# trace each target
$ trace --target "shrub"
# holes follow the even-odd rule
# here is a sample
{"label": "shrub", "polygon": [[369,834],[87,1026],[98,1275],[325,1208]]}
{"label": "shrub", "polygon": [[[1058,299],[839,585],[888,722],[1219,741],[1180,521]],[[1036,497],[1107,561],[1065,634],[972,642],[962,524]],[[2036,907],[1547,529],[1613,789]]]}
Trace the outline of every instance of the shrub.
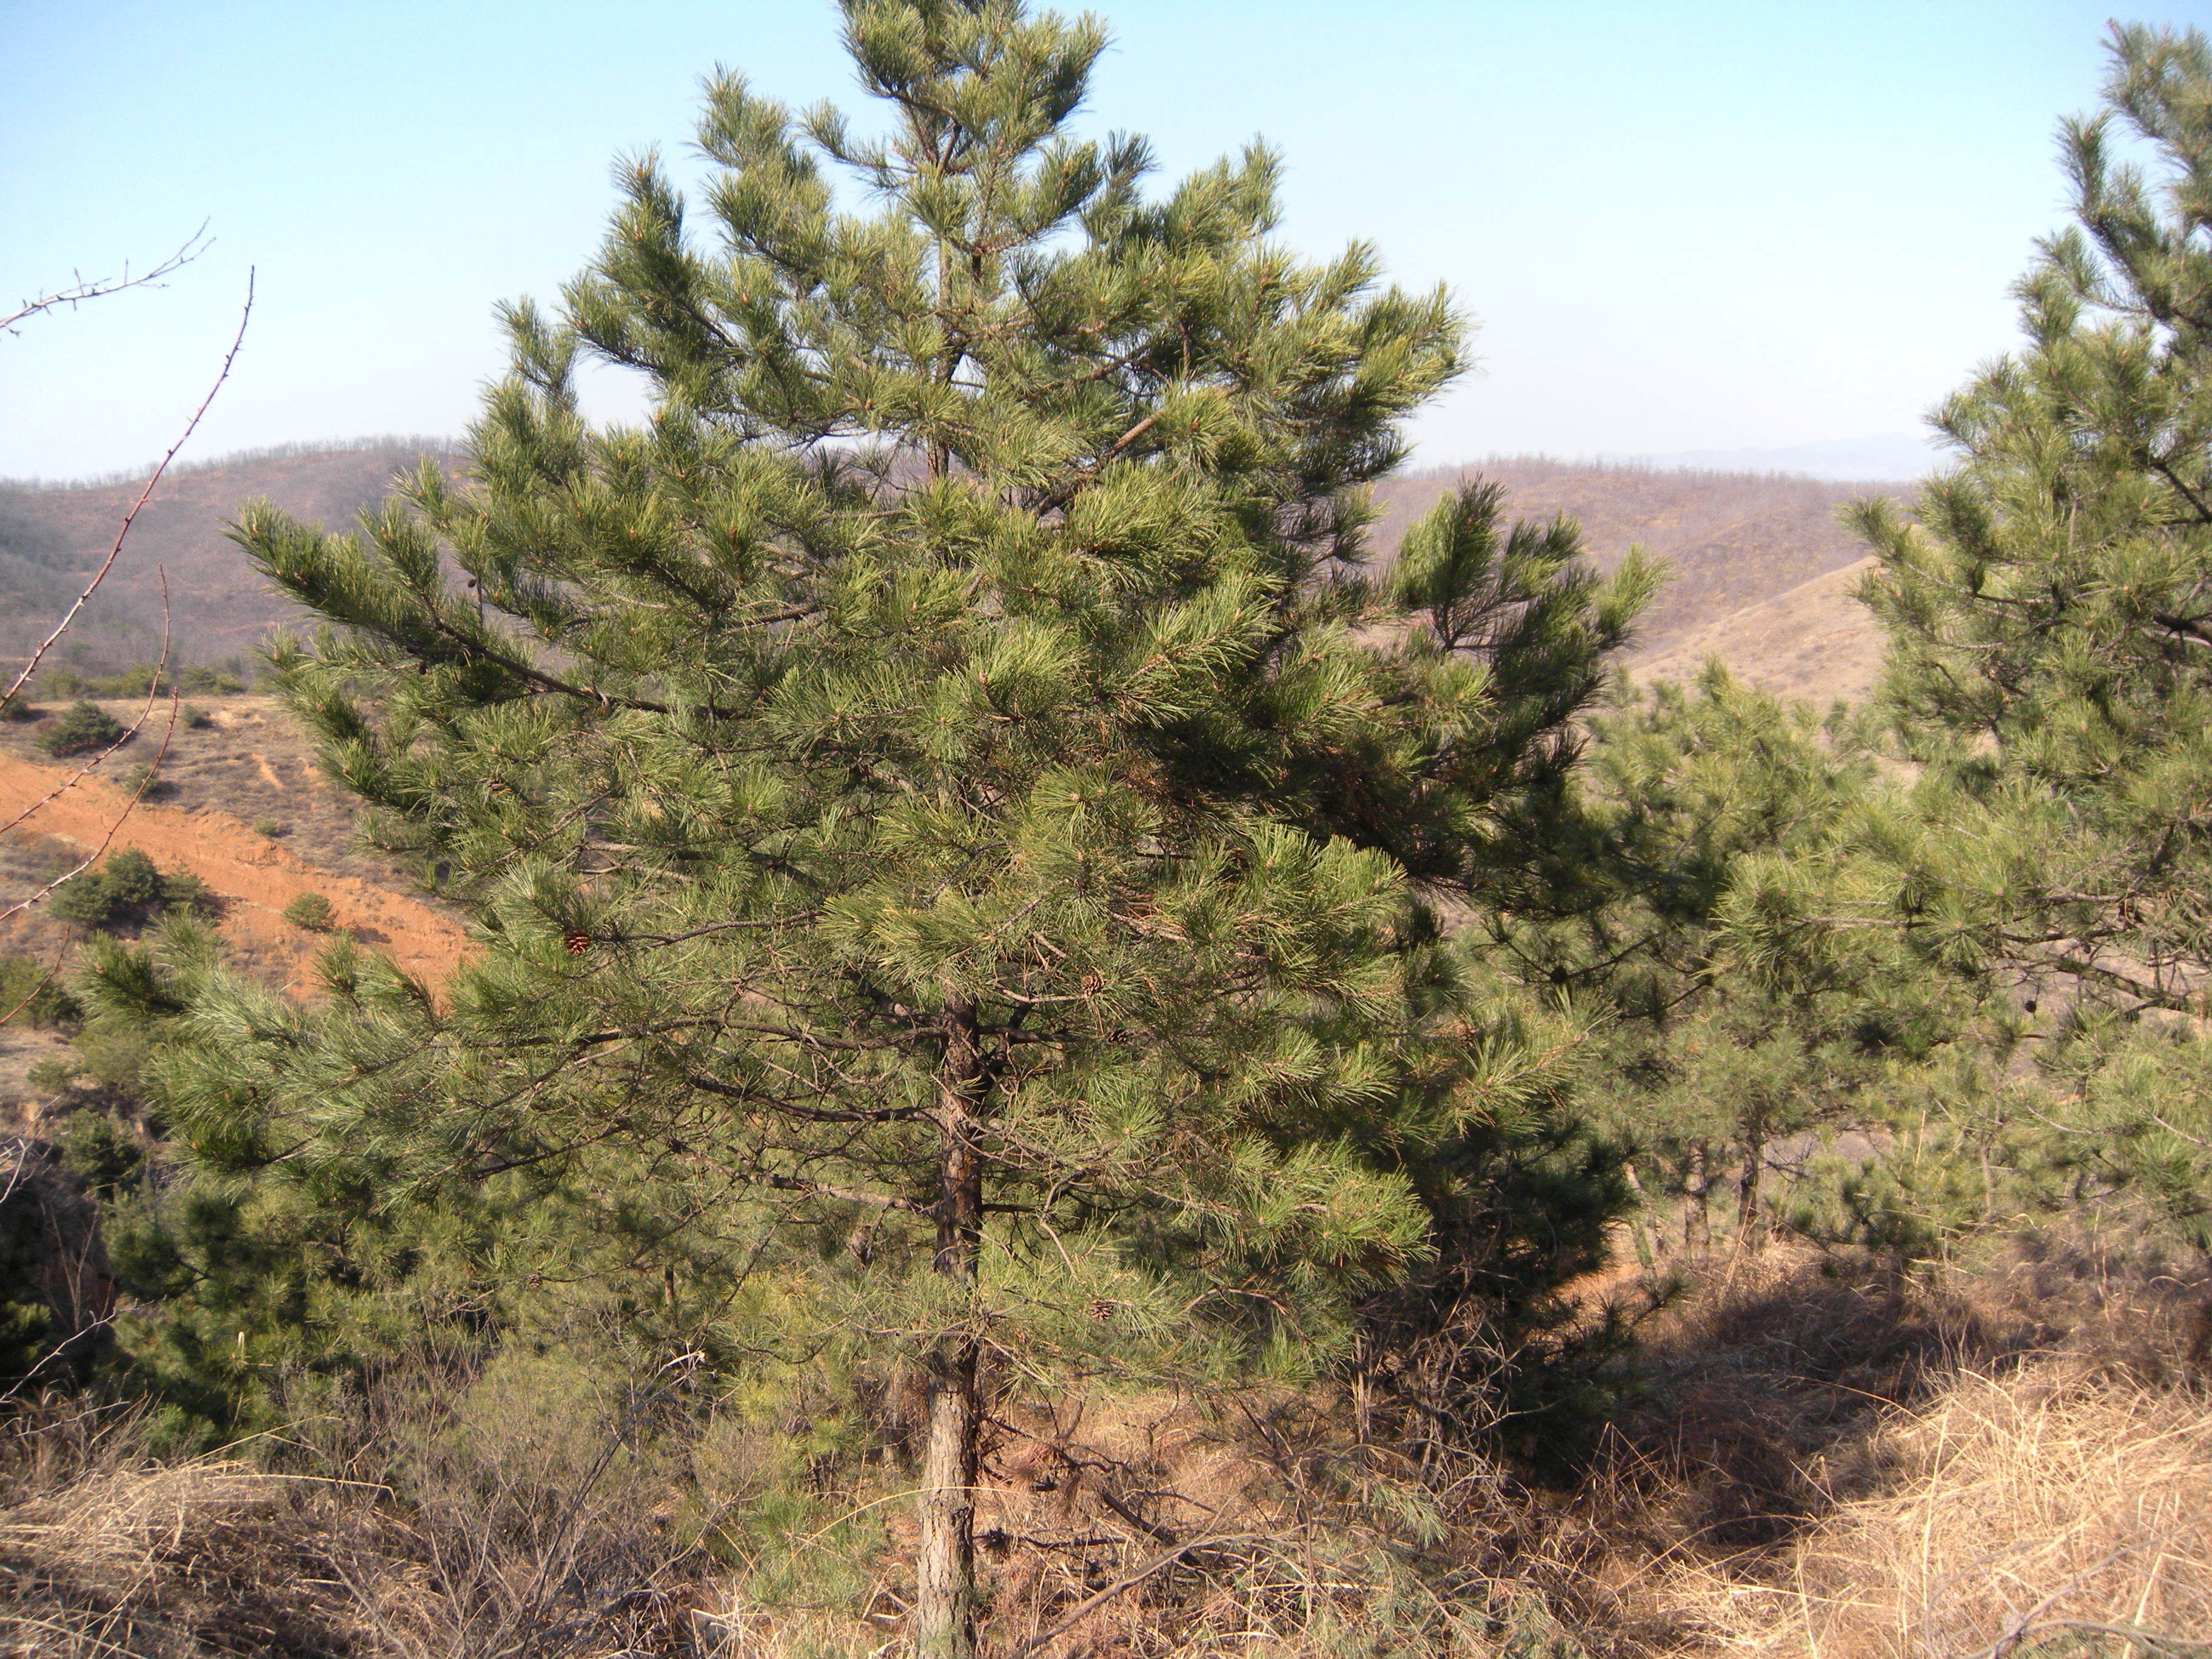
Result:
{"label": "shrub", "polygon": [[74,1023],[82,1018],[82,1008],[52,965],[25,954],[0,957],[0,1015],[8,1015],[8,1024],[46,1027]]}
{"label": "shrub", "polygon": [[27,1070],[27,1081],[33,1090],[42,1093],[57,1094],[70,1089],[82,1068],[73,1056],[52,1055],[36,1061]]}
{"label": "shrub", "polygon": [[60,1151],[62,1166],[82,1188],[104,1199],[111,1199],[129,1188],[138,1178],[148,1163],[148,1152],[111,1110],[89,1108],[72,1112],[59,1127],[54,1137]]}
{"label": "shrub", "polygon": [[278,821],[265,816],[255,818],[251,826],[254,833],[267,837],[274,838],[284,833],[285,826]]}
{"label": "shrub", "polygon": [[203,914],[212,913],[220,907],[217,895],[204,880],[180,868],[162,876],[161,897],[163,908],[169,911],[183,909]]}
{"label": "shrub", "polygon": [[183,669],[177,682],[185,693],[218,696],[240,694],[248,689],[245,681],[235,674],[215,668],[197,665]]}
{"label": "shrub", "polygon": [[133,665],[115,675],[87,682],[87,690],[92,695],[115,697],[143,698],[157,692],[165,692],[170,689],[172,681],[155,663],[143,662]]}
{"label": "shrub", "polygon": [[137,849],[125,849],[111,856],[101,872],[101,881],[112,902],[120,908],[143,908],[157,905],[162,898],[162,879],[150,856]]}
{"label": "shrub", "polygon": [[57,887],[47,901],[48,915],[58,920],[99,927],[109,922],[116,909],[98,873],[88,872],[70,878]]}
{"label": "shrub", "polygon": [[89,702],[79,700],[64,711],[38,738],[38,746],[48,755],[59,758],[110,746],[122,736],[123,727],[103,710]]}
{"label": "shrub", "polygon": [[15,693],[0,699],[0,719],[13,722],[27,721],[40,717],[40,711],[21,693]]}
{"label": "shrub", "polygon": [[320,932],[328,928],[331,921],[333,906],[326,896],[319,893],[309,891],[299,894],[286,905],[282,913],[284,920],[295,926],[307,931]]}
{"label": "shrub", "polygon": [[58,919],[102,927],[124,920],[141,920],[174,908],[208,912],[216,908],[216,896],[202,879],[181,869],[164,875],[144,852],[130,848],[114,854],[100,870],[76,875],[59,885],[48,901],[49,914]]}
{"label": "shrub", "polygon": [[206,712],[192,705],[187,704],[181,708],[181,721],[187,729],[196,730],[210,728],[214,724],[212,719]]}

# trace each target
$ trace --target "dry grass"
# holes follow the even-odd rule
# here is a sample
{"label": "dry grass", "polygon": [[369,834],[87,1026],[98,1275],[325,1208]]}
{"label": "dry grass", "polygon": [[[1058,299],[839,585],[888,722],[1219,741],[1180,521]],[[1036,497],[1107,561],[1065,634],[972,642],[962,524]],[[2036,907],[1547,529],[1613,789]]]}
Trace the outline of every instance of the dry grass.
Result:
{"label": "dry grass", "polygon": [[[994,1659],[1159,1659],[1199,1654],[1464,1656],[1466,1659],[1652,1659],[1745,1654],[1833,1659],[2026,1659],[2026,1655],[2177,1655],[2212,1632],[2212,1419],[2203,1389],[2206,1271],[2094,1237],[2021,1242],[1978,1267],[1911,1278],[1781,1246],[1727,1263],[1652,1316],[1623,1407],[1580,1473],[1550,1484],[1469,1450],[1442,1463],[1370,1437],[1344,1397],[1287,1387],[1205,1403],[1164,1393],[1001,1408],[978,1517]],[[155,1462],[129,1412],[39,1408],[0,1436],[0,1653],[163,1659],[355,1654],[408,1659],[778,1659],[899,1652],[914,1544],[904,1497],[910,1412],[896,1375],[878,1380],[866,1455],[834,1468],[805,1450],[817,1399],[734,1409],[684,1370],[640,1380],[556,1352],[474,1360],[428,1352],[392,1370],[366,1400],[330,1395],[261,1461]]]}
{"label": "dry grass", "polygon": [[158,1464],[143,1456],[140,1420],[129,1411],[71,1410],[58,1405],[15,1419],[4,1444],[10,1503],[0,1513],[0,1653],[70,1659],[207,1659],[207,1656],[348,1653],[361,1629],[353,1598],[345,1592],[342,1558],[356,1555],[347,1523],[368,1516],[371,1505],[339,1487],[288,1480],[232,1459]]}
{"label": "dry grass", "polygon": [[1638,682],[1692,682],[1708,659],[1717,656],[1753,686],[1787,701],[1804,701],[1821,708],[1837,699],[1861,704],[1871,696],[1882,665],[1887,636],[1874,614],[1851,596],[1874,563],[1870,558],[1815,577],[1772,598],[1734,611],[1662,644],[1638,648],[1624,664]]}
{"label": "dry grass", "polygon": [[1706,1651],[1762,1655],[1820,1654],[1828,1659],[1953,1659],[2062,1651],[2173,1650],[2212,1637],[2212,1417],[2202,1394],[2079,1378],[2071,1365],[2048,1361],[2002,1376],[1966,1373],[1921,1409],[1894,1414],[1863,1449],[1888,1469],[1887,1491],[1841,1504],[1751,1579],[1708,1566],[1677,1569],[1661,1591],[1699,1627]]}
{"label": "dry grass", "polygon": [[[304,1448],[265,1439],[238,1455],[165,1462],[147,1455],[143,1420],[130,1408],[85,1409],[53,1401],[13,1419],[0,1453],[0,1653],[73,1659],[338,1659],[339,1655],[413,1659],[643,1659],[723,1653],[728,1644],[691,1615],[715,1593],[652,1512],[668,1484],[624,1455],[623,1434],[587,1401],[565,1395],[485,1434],[440,1367],[426,1364],[379,1410],[301,1425],[324,1438],[311,1474],[286,1469]],[[502,1403],[495,1389],[477,1413]]]}

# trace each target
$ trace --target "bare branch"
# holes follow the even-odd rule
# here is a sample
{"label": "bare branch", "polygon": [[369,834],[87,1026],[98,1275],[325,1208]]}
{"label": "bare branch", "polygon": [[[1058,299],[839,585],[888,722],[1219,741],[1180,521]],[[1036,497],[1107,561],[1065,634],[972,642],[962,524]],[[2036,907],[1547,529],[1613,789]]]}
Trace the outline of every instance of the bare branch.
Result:
{"label": "bare branch", "polygon": [[[180,694],[173,684],[170,695],[169,716],[161,744],[122,812],[109,825],[99,845],[86,858],[25,898],[0,911],[0,922],[18,915],[54,891],[62,884],[87,871],[102,857],[131,811],[153,786],[174,735],[180,708]],[[131,727],[98,758],[104,758],[131,738],[143,726],[158,697],[170,647],[171,622],[165,569],[158,566],[164,617],[161,653],[149,686],[148,705]],[[40,806],[74,785],[92,767],[88,765],[13,822],[19,824]]]}
{"label": "bare branch", "polygon": [[19,334],[21,323],[46,312],[64,307],[73,308],[80,304],[131,289],[163,286],[163,280],[204,253],[213,242],[207,235],[206,220],[179,248],[149,270],[133,276],[126,262],[120,276],[85,280],[80,275],[70,286],[21,302],[15,310],[0,318],[0,333]]}
{"label": "bare branch", "polygon": [[32,989],[12,1007],[0,1013],[0,1025],[8,1024],[32,1004],[60,972],[70,945],[74,937],[73,931],[64,936],[64,943],[52,964],[49,966]]}
{"label": "bare branch", "polygon": [[88,584],[54,629],[37,647],[0,700],[1,703],[21,692],[47,651],[64,634],[104,580],[121,551],[133,523],[175,456],[192,434],[228,378],[245,337],[254,301],[254,272],[249,270],[247,295],[237,331],[213,385],[192,415],[183,431],[161,459],[123,520],[110,550]]}
{"label": "bare branch", "polygon": [[1014,1659],[1027,1659],[1086,1618],[1093,1611],[1184,1558],[1200,1550],[1255,1540],[1266,1535],[1248,1531],[1210,1535],[1185,1543],[1157,1556],[1082,1601],[1058,1623],[1026,1641],[1015,1652]]}

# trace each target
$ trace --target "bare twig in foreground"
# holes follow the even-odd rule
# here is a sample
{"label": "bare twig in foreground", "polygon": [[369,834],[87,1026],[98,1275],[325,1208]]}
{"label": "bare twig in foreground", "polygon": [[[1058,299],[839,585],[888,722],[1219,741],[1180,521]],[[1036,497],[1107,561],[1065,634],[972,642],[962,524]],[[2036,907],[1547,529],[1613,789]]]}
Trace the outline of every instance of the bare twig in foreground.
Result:
{"label": "bare twig in foreground", "polygon": [[179,248],[149,269],[134,276],[126,264],[118,276],[84,279],[80,276],[70,286],[21,301],[14,311],[0,317],[0,331],[14,334],[20,332],[20,324],[46,312],[64,307],[72,308],[82,303],[132,289],[161,286],[164,279],[204,252],[211,244],[205,220]]}
{"label": "bare twig in foreground", "polygon": [[[173,683],[169,696],[169,714],[161,744],[124,809],[109,825],[99,845],[83,860],[24,898],[0,911],[0,922],[21,912],[52,893],[64,883],[89,869],[103,855],[131,812],[155,783],[172,742],[180,711],[180,694]],[[158,567],[164,618],[161,652],[149,684],[147,704],[137,717],[106,750],[3,828],[14,828],[75,784],[102,760],[131,740],[143,726],[160,695],[170,647],[171,617],[165,568]]]}
{"label": "bare twig in foreground", "polygon": [[105,579],[115,562],[137,518],[178,453],[187,441],[227,380],[242,343],[254,302],[254,272],[249,270],[247,295],[236,334],[214,382],[183,430],[159,463],[122,522],[108,553],[89,582],[51,633],[43,640],[3,695],[0,693],[0,704],[21,692],[48,650],[68,629]]}

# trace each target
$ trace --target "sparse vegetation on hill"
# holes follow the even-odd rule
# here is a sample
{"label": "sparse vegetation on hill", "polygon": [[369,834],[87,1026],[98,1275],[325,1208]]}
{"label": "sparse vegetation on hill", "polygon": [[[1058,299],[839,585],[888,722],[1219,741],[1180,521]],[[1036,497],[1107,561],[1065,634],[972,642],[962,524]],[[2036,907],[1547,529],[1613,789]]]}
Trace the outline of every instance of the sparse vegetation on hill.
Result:
{"label": "sparse vegetation on hill", "polygon": [[[1502,456],[1468,466],[1415,471],[1380,481],[1372,540],[1377,560],[1386,563],[1405,527],[1443,495],[1478,474],[1505,486],[1510,511],[1533,519],[1563,513],[1582,526],[1583,549],[1607,569],[1633,544],[1668,563],[1674,574],[1641,618],[1630,663],[1642,665],[1699,635],[1705,642],[1669,676],[1689,678],[1707,651],[1718,651],[1741,672],[1765,684],[1768,627],[1728,620],[1865,557],[1865,549],[1835,518],[1836,509],[1868,491],[1911,497],[1911,489],[1758,475],[1680,472]],[[179,653],[216,666],[187,667],[178,676],[187,695],[218,695],[225,688],[202,680],[215,674],[250,682],[252,671],[234,654],[301,618],[297,608],[268,590],[222,528],[241,501],[265,495],[296,515],[343,528],[421,453],[458,466],[457,451],[424,442],[336,450],[311,467],[315,450],[220,461],[185,471],[189,488],[150,520],[162,557],[188,547],[192,595],[179,600]],[[40,687],[47,696],[125,696],[158,630],[159,617],[127,569],[117,578],[118,599],[96,606],[83,661],[47,671]],[[73,570],[98,556],[94,530],[107,522],[86,504],[92,491],[53,486],[0,495],[0,522],[11,509],[27,526],[21,534],[56,570]],[[40,618],[68,597],[56,583],[7,587],[0,563],[0,617]],[[1831,601],[1818,612],[1826,624],[1878,645],[1879,629],[1859,606]],[[1820,663],[1774,688],[1825,702],[1832,690]],[[1847,672],[1835,694],[1864,693],[1872,675]],[[211,620],[220,612],[220,635],[196,622],[204,593]],[[130,611],[130,626],[103,623],[109,604]]]}
{"label": "sparse vegetation on hill", "polygon": [[[411,468],[424,453],[445,456],[447,447],[410,440],[262,453],[172,470],[132,526],[131,557],[121,562],[73,629],[55,667],[94,683],[124,673],[159,655],[164,623],[159,572],[167,572],[171,663],[219,664],[258,648],[273,628],[297,621],[299,611],[269,589],[222,532],[242,500],[264,495],[307,518],[343,526],[386,492],[394,474]],[[82,485],[0,486],[0,654],[20,659],[76,596],[107,549],[118,520],[143,479]]]}
{"label": "sparse vegetation on hill", "polygon": [[1867,496],[1913,498],[1916,487],[1893,483],[1854,483],[1783,476],[1668,471],[1640,466],[1570,464],[1544,458],[1508,456],[1467,466],[1410,471],[1383,481],[1376,494],[1383,514],[1376,535],[1378,555],[1387,560],[1401,531],[1445,492],[1474,472],[1504,487],[1514,512],[1534,518],[1565,513],[1579,525],[1584,547],[1601,568],[1610,568],[1632,545],[1668,565],[1672,574],[1639,618],[1634,655],[1660,650],[1727,616],[1771,599],[1865,557],[1867,548],[1838,517],[1838,510]]}
{"label": "sparse vegetation on hill", "polygon": [[160,872],[150,857],[133,848],[113,854],[99,869],[72,878],[58,887],[48,902],[49,913],[61,920],[109,927],[123,920],[145,920],[171,909],[210,910],[216,901],[204,882],[185,872]]}

